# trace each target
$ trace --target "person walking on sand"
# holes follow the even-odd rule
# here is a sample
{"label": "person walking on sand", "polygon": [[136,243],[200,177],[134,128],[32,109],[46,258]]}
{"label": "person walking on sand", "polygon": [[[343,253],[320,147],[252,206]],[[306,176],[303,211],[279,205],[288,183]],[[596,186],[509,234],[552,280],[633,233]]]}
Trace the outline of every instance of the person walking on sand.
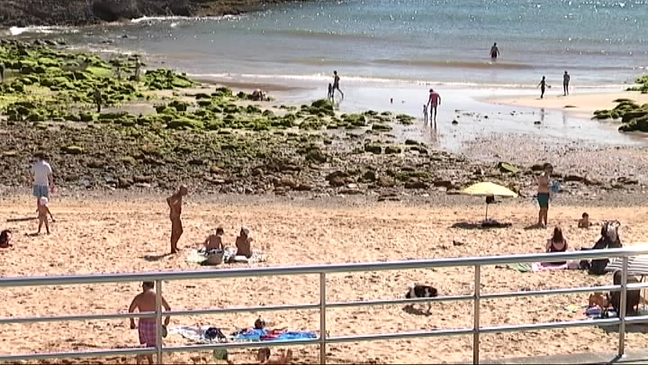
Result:
{"label": "person walking on sand", "polygon": [[500,54],[500,52],[497,46],[497,43],[494,43],[490,50],[490,56],[492,61],[496,61],[498,57]]}
{"label": "person walking on sand", "polygon": [[187,195],[188,191],[187,187],[185,185],[181,185],[179,189],[174,194],[167,198],[167,202],[170,209],[170,219],[172,224],[170,241],[171,245],[171,254],[174,254],[178,252],[177,244],[179,240],[183,233],[182,220],[181,222],[182,202],[182,198]]}
{"label": "person walking on sand", "polygon": [[39,221],[38,230],[36,234],[39,235],[44,224],[47,233],[49,236],[50,232],[48,220],[48,214],[52,221],[52,222],[56,222],[52,214],[49,209],[48,204],[48,197],[42,197],[39,199],[38,214],[38,219]]}
{"label": "person walking on sand", "polygon": [[101,113],[102,98],[102,94],[99,88],[95,88],[94,93],[94,100],[97,107],[97,113]]}
{"label": "person walking on sand", "polygon": [[441,102],[441,98],[439,94],[432,89],[429,89],[429,96],[427,106],[430,115],[429,122],[433,122],[436,127],[437,117],[437,107],[440,106]]}
{"label": "person walking on sand", "polygon": [[[154,282],[147,281],[142,284],[143,291],[133,299],[127,313],[133,313],[136,309],[140,312],[154,312],[156,309],[156,294],[154,290]],[[157,343],[156,318],[140,318],[137,327],[134,318],[130,318],[130,329],[138,329],[138,335],[140,344],[149,347],[156,347]],[[146,356],[149,364],[153,364],[153,355],[137,355],[136,358],[137,364],[141,364],[144,357]],[[161,306],[167,311],[172,310],[163,296]],[[170,317],[166,315],[163,325],[163,334],[170,321]]]}
{"label": "person walking on sand", "polygon": [[552,164],[546,163],[543,169],[543,173],[537,177],[537,182],[538,186],[537,191],[537,198],[539,206],[538,223],[537,222],[538,227],[546,228],[547,224],[547,219],[549,206],[551,186],[550,188],[550,179],[553,169]]}
{"label": "person walking on sand", "polygon": [[570,76],[568,72],[569,71],[564,71],[563,80],[563,86],[564,96],[570,95],[569,94],[569,90]]}
{"label": "person walking on sand", "polygon": [[541,95],[540,98],[543,99],[547,85],[545,76],[543,76],[538,86],[539,87],[541,91]]}
{"label": "person walking on sand", "polygon": [[49,193],[54,191],[53,171],[48,161],[48,155],[39,152],[34,155],[35,160],[31,168],[31,178],[33,186],[32,191],[37,203],[37,212],[39,207],[40,198],[43,197],[49,198]]}
{"label": "person walking on sand", "polygon": [[340,88],[339,82],[340,84],[340,78],[336,70],[333,73],[334,78],[332,87],[333,91],[332,93],[333,97],[334,95],[335,90],[339,91],[342,97],[343,100],[344,98],[344,94]]}

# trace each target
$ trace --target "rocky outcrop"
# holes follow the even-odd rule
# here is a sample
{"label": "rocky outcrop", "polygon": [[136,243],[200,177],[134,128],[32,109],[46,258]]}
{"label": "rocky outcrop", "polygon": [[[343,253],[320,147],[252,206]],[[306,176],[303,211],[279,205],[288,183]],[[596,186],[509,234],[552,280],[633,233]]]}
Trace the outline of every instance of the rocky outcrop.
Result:
{"label": "rocky outcrop", "polygon": [[15,26],[37,26],[68,25],[77,26],[94,24],[104,22],[111,22],[148,16],[218,16],[262,9],[265,5],[287,2],[286,0],[0,0],[0,26],[8,27]]}

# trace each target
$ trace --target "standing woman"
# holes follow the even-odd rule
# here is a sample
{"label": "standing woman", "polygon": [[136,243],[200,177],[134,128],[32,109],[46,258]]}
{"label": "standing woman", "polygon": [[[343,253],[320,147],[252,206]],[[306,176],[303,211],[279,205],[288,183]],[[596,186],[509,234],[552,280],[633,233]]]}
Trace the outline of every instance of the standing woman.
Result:
{"label": "standing woman", "polygon": [[35,161],[31,168],[31,173],[33,188],[33,194],[36,199],[37,205],[37,211],[39,206],[39,201],[41,197],[49,198],[49,193],[54,191],[53,172],[48,160],[48,156],[43,153],[37,153],[34,155]]}
{"label": "standing woman", "polygon": [[553,168],[551,164],[547,163],[544,166],[544,171],[541,175],[537,177],[537,182],[538,186],[537,193],[537,198],[539,205],[538,226],[545,228],[547,225],[547,220],[549,205],[551,187],[550,186],[550,179]]}

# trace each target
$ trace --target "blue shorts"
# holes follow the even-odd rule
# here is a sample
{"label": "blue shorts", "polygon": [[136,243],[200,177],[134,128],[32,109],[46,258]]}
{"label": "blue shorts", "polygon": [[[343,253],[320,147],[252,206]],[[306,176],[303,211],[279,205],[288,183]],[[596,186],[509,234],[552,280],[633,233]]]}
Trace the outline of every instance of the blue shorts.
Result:
{"label": "blue shorts", "polygon": [[49,197],[49,186],[35,185],[33,187],[33,194],[36,198],[45,197]]}
{"label": "blue shorts", "polygon": [[549,193],[537,193],[537,198],[539,205],[540,208],[548,208],[549,206],[549,200],[550,196]]}

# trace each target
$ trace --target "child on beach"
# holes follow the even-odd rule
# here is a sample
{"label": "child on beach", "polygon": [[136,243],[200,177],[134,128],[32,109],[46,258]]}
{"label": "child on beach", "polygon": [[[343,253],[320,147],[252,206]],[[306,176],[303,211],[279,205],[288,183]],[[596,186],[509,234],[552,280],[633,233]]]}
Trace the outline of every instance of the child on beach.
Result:
{"label": "child on beach", "polygon": [[48,207],[48,197],[41,197],[39,200],[38,212],[38,216],[39,224],[37,234],[40,234],[43,225],[45,225],[46,231],[48,235],[50,232],[48,221],[48,214],[52,221],[52,222],[56,222],[52,215]]}
{"label": "child on beach", "polygon": [[589,217],[588,213],[584,212],[582,215],[582,217],[578,222],[578,228],[588,228],[592,225],[590,221],[589,222]]}
{"label": "child on beach", "polygon": [[236,256],[244,256],[248,258],[252,257],[252,248],[251,244],[253,240],[249,235],[249,230],[247,227],[243,226],[241,229],[240,233],[236,240],[236,245],[237,249]]}
{"label": "child on beach", "polygon": [[12,232],[9,230],[3,230],[0,234],[0,248],[8,248],[12,247],[11,241],[12,237]]}
{"label": "child on beach", "polygon": [[224,248],[222,240],[222,236],[224,235],[224,230],[222,227],[218,227],[215,232],[215,234],[212,234],[208,236],[204,243],[205,249],[206,251],[215,250],[223,250]]}

